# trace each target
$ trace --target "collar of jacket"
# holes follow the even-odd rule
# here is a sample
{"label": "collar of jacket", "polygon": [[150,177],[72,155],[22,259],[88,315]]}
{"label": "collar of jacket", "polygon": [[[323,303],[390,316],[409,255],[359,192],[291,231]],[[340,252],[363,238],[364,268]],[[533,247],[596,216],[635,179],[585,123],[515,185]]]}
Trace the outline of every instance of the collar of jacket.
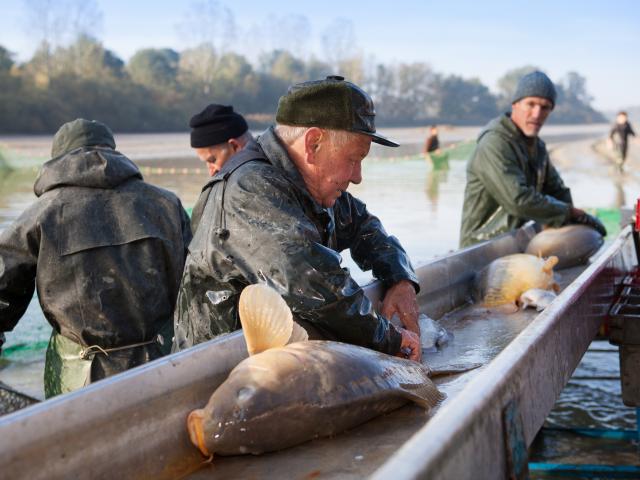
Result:
{"label": "collar of jacket", "polygon": [[509,112],[507,112],[491,120],[483,129],[479,135],[477,140],[479,141],[486,134],[492,131],[501,134],[509,139],[527,144],[531,144],[533,142],[541,141],[538,136],[533,138],[526,137],[516,124],[511,120],[511,116]]}
{"label": "collar of jacket", "polygon": [[290,158],[285,148],[275,133],[274,128],[270,126],[256,141],[272,165],[283,171],[288,178],[309,200],[315,213],[327,213],[328,209],[326,209],[316,202],[308,191],[303,179],[295,165]]}
{"label": "collar of jacket", "polygon": [[501,123],[509,133],[519,141],[523,142],[528,145],[531,146],[537,143],[539,139],[537,135],[534,137],[527,137],[517,125],[512,121],[510,113],[505,113],[501,118]]}

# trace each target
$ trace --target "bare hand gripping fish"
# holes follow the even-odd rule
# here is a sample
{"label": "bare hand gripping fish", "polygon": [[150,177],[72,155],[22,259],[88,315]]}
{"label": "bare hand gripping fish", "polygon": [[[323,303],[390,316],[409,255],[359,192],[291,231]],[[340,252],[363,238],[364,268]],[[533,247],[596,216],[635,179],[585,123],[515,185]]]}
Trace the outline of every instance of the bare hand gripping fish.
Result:
{"label": "bare hand gripping fish", "polygon": [[253,285],[244,289],[240,298],[239,313],[250,356],[235,367],[227,379],[213,394],[205,407],[190,412],[187,425],[191,441],[206,456],[213,455],[259,454],[293,446],[315,438],[337,434],[397,408],[411,401],[429,410],[445,398],[429,377],[435,373],[425,365],[349,344],[329,341],[307,341],[306,332],[293,321],[289,307],[276,291],[264,285]]}

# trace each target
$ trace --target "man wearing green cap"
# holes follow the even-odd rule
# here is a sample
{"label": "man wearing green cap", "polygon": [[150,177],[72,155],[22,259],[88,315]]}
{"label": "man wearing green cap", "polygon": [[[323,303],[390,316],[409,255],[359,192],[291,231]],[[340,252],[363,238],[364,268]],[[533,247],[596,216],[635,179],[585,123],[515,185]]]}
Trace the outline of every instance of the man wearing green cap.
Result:
{"label": "man wearing green cap", "polygon": [[460,245],[464,247],[486,240],[521,226],[529,220],[534,220],[540,224],[555,227],[568,223],[581,223],[591,226],[606,236],[606,231],[598,219],[573,206],[571,193],[550,161],[545,144],[537,135],[556,104],[556,91],[552,82],[544,72],[536,71],[523,77],[519,82],[512,100],[512,110],[491,121],[479,135],[476,148],[467,166],[467,181],[463,206]]}
{"label": "man wearing green cap", "polygon": [[[176,307],[174,349],[184,349],[240,327],[237,306],[241,290],[250,283],[267,283],[280,293],[291,308],[295,319],[315,335],[363,346],[394,355],[407,355],[414,359],[420,358],[416,294],[418,282],[407,256],[397,240],[386,233],[378,219],[367,211],[366,206],[346,191],[350,183],[361,183],[361,161],[368,155],[371,141],[388,146],[399,146],[375,131],[373,101],[362,89],[340,77],[294,85],[280,100],[276,117],[277,124],[229,160],[204,188],[196,207],[203,210],[202,219],[189,250]],[[387,289],[381,312],[377,313],[372,304],[341,263],[339,252],[350,248],[352,257],[363,270],[371,270]],[[387,320],[395,313],[406,328],[397,328]]]}
{"label": "man wearing green cap", "polygon": [[137,167],[126,157],[115,150],[115,141],[109,128],[100,122],[78,119],[62,126],[53,138],[52,159],[42,166],[34,186],[37,199],[18,219],[0,234],[0,332],[11,331],[24,313],[36,290],[44,315],[53,328],[45,362],[45,397],[66,392],[157,358],[169,352],[172,334],[172,316],[187,249],[191,236],[188,218],[178,198],[170,192],[145,183]]}

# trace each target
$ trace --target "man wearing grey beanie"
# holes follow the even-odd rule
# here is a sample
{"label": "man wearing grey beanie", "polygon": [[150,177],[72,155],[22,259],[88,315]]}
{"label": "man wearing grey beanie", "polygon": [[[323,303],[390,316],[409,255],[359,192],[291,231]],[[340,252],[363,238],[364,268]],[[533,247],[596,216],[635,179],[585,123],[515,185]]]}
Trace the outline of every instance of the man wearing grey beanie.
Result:
{"label": "man wearing grey beanie", "polygon": [[550,161],[545,143],[537,136],[556,104],[556,90],[553,83],[544,72],[534,71],[521,78],[512,99],[512,112],[503,114],[489,123],[479,135],[476,148],[467,165],[467,181],[463,206],[460,245],[464,247],[489,239],[519,227],[531,219],[544,226],[558,227],[568,223],[581,223],[591,226],[604,236],[607,232],[598,219],[573,206],[570,190],[564,184],[559,174]]}

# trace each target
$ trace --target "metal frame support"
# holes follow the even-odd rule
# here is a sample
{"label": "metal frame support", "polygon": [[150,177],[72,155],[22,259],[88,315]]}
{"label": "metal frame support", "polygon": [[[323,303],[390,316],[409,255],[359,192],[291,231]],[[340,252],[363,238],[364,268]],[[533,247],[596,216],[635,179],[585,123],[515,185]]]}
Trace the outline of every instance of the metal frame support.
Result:
{"label": "metal frame support", "polygon": [[640,265],[640,197],[636,202],[635,216],[633,228],[632,236],[634,243],[636,254],[636,259]]}
{"label": "metal frame support", "polygon": [[640,475],[640,467],[636,466],[628,466],[587,464],[581,465],[564,464],[542,463],[530,463],[529,467],[532,472],[545,474],[546,473],[556,476],[580,478],[604,478],[611,479],[615,478],[632,479],[637,479]]}
{"label": "metal frame support", "polygon": [[504,429],[505,451],[506,455],[507,467],[506,471],[508,480],[529,480],[528,453],[524,435],[524,431],[522,421],[517,402],[512,398],[504,408],[502,414],[502,418]]}
{"label": "metal frame support", "polygon": [[[593,464],[562,464],[552,463],[532,462],[527,465],[530,471],[543,474],[552,474],[559,477],[590,478],[612,478],[635,479],[640,478],[640,466],[636,465],[615,465]],[[621,439],[636,440],[640,441],[640,406],[636,409],[636,430],[595,429],[587,428],[583,429],[579,428],[556,428],[542,427],[550,430],[566,430],[580,435],[612,439]]]}

